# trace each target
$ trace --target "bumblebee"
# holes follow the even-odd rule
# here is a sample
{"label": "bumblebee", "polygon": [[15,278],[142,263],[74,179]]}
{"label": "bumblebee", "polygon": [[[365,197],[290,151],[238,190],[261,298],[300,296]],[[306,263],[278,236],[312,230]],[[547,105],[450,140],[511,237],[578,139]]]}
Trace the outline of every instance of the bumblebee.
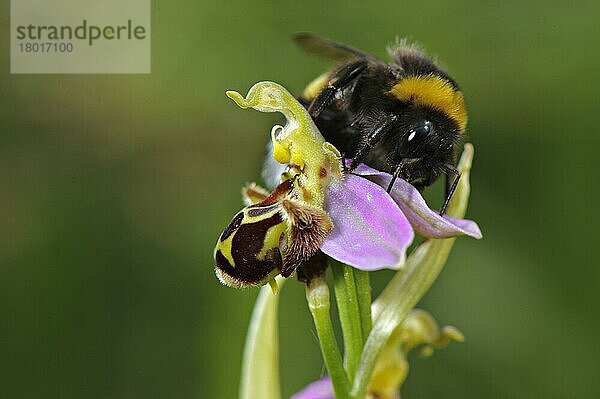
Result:
{"label": "bumblebee", "polygon": [[393,177],[388,187],[389,192],[397,178],[403,178],[421,191],[434,182],[442,175],[446,175],[446,197],[439,214],[444,213],[461,176],[455,166],[456,151],[467,125],[467,112],[463,96],[456,82],[445,72],[419,47],[403,41],[388,49],[391,61],[387,63],[352,47],[305,33],[294,35],[294,41],[308,53],[325,57],[337,62],[334,68],[318,77],[306,87],[299,100],[308,110],[325,139],[351,160],[349,171],[364,163],[376,169],[389,172]]}

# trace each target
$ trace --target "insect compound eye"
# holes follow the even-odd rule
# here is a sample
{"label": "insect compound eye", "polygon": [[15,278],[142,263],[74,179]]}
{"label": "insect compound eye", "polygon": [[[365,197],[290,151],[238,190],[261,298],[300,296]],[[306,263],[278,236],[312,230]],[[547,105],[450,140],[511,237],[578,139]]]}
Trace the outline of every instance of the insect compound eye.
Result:
{"label": "insect compound eye", "polygon": [[418,140],[425,137],[433,132],[433,123],[427,120],[424,120],[416,126],[410,130],[407,139],[410,142],[416,139]]}

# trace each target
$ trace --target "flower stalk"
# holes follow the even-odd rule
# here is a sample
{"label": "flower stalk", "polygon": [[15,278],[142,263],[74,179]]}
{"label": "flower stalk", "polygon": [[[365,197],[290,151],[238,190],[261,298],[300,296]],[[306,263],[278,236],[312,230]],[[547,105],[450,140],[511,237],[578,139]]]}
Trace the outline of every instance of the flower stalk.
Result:
{"label": "flower stalk", "polygon": [[335,293],[344,342],[344,364],[349,381],[353,379],[360,360],[364,342],[363,332],[357,292],[356,287],[353,268],[349,266],[332,260],[330,263],[333,274],[334,286]]}
{"label": "flower stalk", "polygon": [[362,335],[365,341],[368,336],[372,328],[372,319],[371,306],[372,304],[370,278],[368,272],[356,269],[353,269],[354,276],[357,295],[359,312],[361,321]]}

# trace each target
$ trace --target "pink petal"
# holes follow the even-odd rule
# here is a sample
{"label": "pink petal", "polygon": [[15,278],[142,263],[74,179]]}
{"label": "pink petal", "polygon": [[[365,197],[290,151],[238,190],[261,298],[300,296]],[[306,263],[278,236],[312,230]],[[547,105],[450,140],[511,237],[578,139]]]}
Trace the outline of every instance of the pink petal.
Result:
{"label": "pink petal", "polygon": [[[479,239],[483,237],[477,224],[473,221],[465,219],[458,219],[447,216],[441,216],[435,211],[430,209],[421,195],[411,184],[401,179],[397,179],[392,190],[391,195],[417,233],[428,238],[445,238],[466,235]],[[373,169],[361,163],[353,173],[365,177],[383,187],[387,187],[391,179],[390,174]]]}
{"label": "pink petal", "polygon": [[382,187],[364,178],[349,174],[342,182],[334,183],[329,186],[328,197],[325,207],[334,224],[333,230],[322,245],[321,250],[333,258],[362,270],[376,270],[384,268],[398,269],[403,265],[406,254],[406,250],[414,238],[414,233],[410,224],[396,203]]}

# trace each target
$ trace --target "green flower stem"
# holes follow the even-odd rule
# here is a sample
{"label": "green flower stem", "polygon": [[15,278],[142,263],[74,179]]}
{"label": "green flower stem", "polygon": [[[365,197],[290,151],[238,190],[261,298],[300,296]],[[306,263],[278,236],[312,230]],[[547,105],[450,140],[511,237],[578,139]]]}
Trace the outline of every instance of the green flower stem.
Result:
{"label": "green flower stem", "polygon": [[371,303],[372,300],[371,295],[371,290],[369,272],[354,269],[354,273],[360,318],[361,319],[362,335],[365,340],[368,336],[371,330],[372,326]]}
{"label": "green flower stem", "polygon": [[[397,273],[374,303],[373,308],[374,321],[372,330],[366,341],[358,369],[352,384],[351,393],[351,398],[364,398],[379,354],[392,334],[411,310],[429,289],[441,271],[453,246],[455,238],[428,240],[417,248],[408,258],[404,268]],[[465,143],[465,148],[458,166],[461,175],[461,179],[447,211],[448,215],[460,218],[465,214],[470,190],[469,181],[469,174],[473,153],[473,146]]]}
{"label": "green flower stem", "polygon": [[323,275],[312,279],[307,285],[306,294],[308,305],[314,321],[325,364],[329,375],[331,377],[336,399],[349,399],[348,393],[349,387],[349,383],[343,367],[341,356],[334,332],[330,316],[330,298],[329,289]]}
{"label": "green flower stem", "polygon": [[364,338],[362,332],[362,327],[353,268],[344,264],[332,260],[331,267],[333,272],[335,293],[339,314],[344,342],[344,362],[347,374],[350,381],[353,379],[359,362],[364,343]]}

